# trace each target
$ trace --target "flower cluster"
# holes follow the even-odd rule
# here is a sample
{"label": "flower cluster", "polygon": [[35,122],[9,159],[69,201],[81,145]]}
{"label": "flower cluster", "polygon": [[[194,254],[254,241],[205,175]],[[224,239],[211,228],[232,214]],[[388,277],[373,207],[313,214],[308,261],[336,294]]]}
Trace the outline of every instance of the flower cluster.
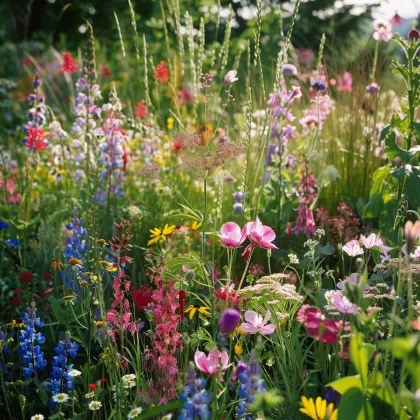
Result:
{"label": "flower cluster", "polygon": [[312,169],[306,167],[301,173],[300,185],[297,192],[299,201],[299,205],[297,210],[298,216],[294,230],[297,234],[304,232],[307,238],[308,239],[315,235],[315,223],[312,210],[310,206],[315,199],[316,195],[315,184],[315,180]]}

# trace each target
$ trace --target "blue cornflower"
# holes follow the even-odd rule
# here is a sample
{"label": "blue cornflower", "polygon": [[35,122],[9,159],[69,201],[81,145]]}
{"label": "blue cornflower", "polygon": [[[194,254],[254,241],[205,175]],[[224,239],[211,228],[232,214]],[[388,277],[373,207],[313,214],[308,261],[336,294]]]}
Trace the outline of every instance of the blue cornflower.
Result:
{"label": "blue cornflower", "polygon": [[7,245],[11,246],[13,248],[20,248],[20,245],[18,240],[16,239],[7,239],[3,242]]}
{"label": "blue cornflower", "polygon": [[47,365],[47,361],[44,358],[43,353],[40,349],[40,344],[45,343],[45,338],[39,331],[37,334],[35,327],[41,328],[44,324],[40,319],[36,317],[36,307],[34,301],[31,308],[28,308],[22,320],[25,325],[25,329],[20,330],[20,334],[18,338],[20,345],[18,352],[21,354],[23,366],[23,375],[25,379],[29,379],[34,375],[35,371],[40,371]]}
{"label": "blue cornflower", "polygon": [[314,80],[311,85],[312,88],[317,91],[326,91],[327,87],[326,83],[322,80]]}
{"label": "blue cornflower", "polygon": [[211,400],[210,396],[205,389],[206,384],[206,380],[202,378],[197,378],[196,373],[194,369],[189,369],[187,376],[187,383],[184,388],[184,390],[179,399],[184,402],[184,406],[178,419],[179,420],[195,420],[197,417],[203,420],[211,419],[208,406]]}
{"label": "blue cornflower", "polygon": [[265,393],[265,384],[261,376],[260,368],[259,367],[254,356],[251,357],[249,365],[245,366],[238,375],[239,380],[241,384],[238,390],[238,397],[241,399],[238,404],[236,411],[237,418],[249,420],[253,419],[248,410],[251,405],[255,400],[256,394]]}
{"label": "blue cornflower", "polygon": [[6,229],[10,227],[10,225],[4,221],[2,220],[0,220],[0,229]]}
{"label": "blue cornflower", "polygon": [[65,340],[59,341],[57,346],[54,349],[56,356],[54,356],[52,363],[52,370],[50,373],[51,380],[48,386],[49,391],[52,392],[53,396],[62,392],[66,392],[74,389],[73,377],[67,374],[72,370],[72,365],[67,363],[72,359],[76,358],[79,347],[77,343],[71,341],[71,334],[67,332]]}

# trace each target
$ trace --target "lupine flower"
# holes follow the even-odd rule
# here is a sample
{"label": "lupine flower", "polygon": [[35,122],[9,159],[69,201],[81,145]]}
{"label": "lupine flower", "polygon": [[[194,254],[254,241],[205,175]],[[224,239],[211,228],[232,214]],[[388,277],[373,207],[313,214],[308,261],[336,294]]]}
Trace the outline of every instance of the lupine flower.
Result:
{"label": "lupine flower", "polygon": [[2,220],[0,220],[0,229],[6,229],[10,227],[10,225],[4,221]]}
{"label": "lupine flower", "polygon": [[203,352],[196,350],[195,355],[195,363],[198,369],[210,375],[212,375],[220,371],[225,371],[232,365],[228,363],[229,361],[229,357],[226,351],[221,352],[218,350],[211,350],[208,355],[208,356]]}
{"label": "lupine flower", "polygon": [[[249,408],[255,400],[257,395],[267,392],[264,381],[261,377],[261,372],[254,355],[252,355],[248,366],[242,362],[239,361],[237,370],[236,374],[241,385],[238,390],[238,397],[240,398],[236,410],[236,418],[251,420],[254,418],[249,412]],[[241,362],[243,364],[239,366]]]}
{"label": "lupine flower", "polygon": [[337,77],[338,81],[338,88],[337,86],[338,91],[345,92],[351,92],[352,90],[352,77],[350,73],[348,72],[344,72],[343,76],[338,75]]}
{"label": "lupine flower", "polygon": [[237,327],[240,320],[240,314],[238,310],[230,308],[229,308],[224,311],[224,312],[219,322],[219,329],[222,333],[227,334],[231,334],[235,329]]}
{"label": "lupine flower", "polygon": [[157,80],[161,83],[165,83],[169,78],[168,64],[164,61],[162,61],[155,67],[155,72],[153,76],[154,79]]}
{"label": "lupine flower", "polygon": [[235,203],[233,206],[233,210],[234,214],[243,214],[244,211],[244,207],[242,203]]}
{"label": "lupine flower", "polygon": [[358,240],[351,240],[351,241],[344,245],[342,249],[348,255],[352,257],[354,257],[358,255],[362,255],[363,253],[363,249],[362,249]]}
{"label": "lupine flower", "polygon": [[202,420],[210,419],[209,405],[211,398],[207,391],[205,390],[206,382],[204,378],[197,378],[195,370],[189,368],[187,375],[187,380],[183,392],[179,398],[184,404],[184,406],[178,419],[181,420],[194,420],[198,418]]}
{"label": "lupine flower", "polygon": [[376,41],[378,41],[382,40],[386,42],[392,39],[392,25],[390,22],[383,20],[375,20],[373,23],[374,32],[373,37]]}
{"label": "lupine flower", "polygon": [[231,84],[238,80],[237,75],[237,71],[235,70],[231,70],[225,75],[224,80],[224,84],[227,85]]}
{"label": "lupine flower", "polygon": [[324,317],[320,309],[316,307],[312,307],[308,305],[303,305],[300,309],[297,316],[297,320],[302,323],[303,323],[308,332],[314,335],[314,338],[319,341],[320,340],[327,344],[332,343],[336,343],[338,339],[338,335],[341,327],[341,323],[335,321]]}
{"label": "lupine flower", "polygon": [[218,235],[222,242],[222,246],[229,248],[237,248],[243,243],[246,238],[246,228],[241,230],[237,224],[233,222],[226,222],[221,228],[220,233]]}
{"label": "lupine flower", "polygon": [[244,192],[240,191],[236,192],[235,191],[232,195],[236,203],[242,203],[244,200],[245,196]]}
{"label": "lupine flower", "polygon": [[266,312],[265,318],[258,314],[254,311],[247,311],[244,317],[246,322],[241,324],[240,328],[247,333],[254,334],[260,332],[265,335],[272,334],[275,330],[275,324],[267,324],[268,320],[269,320],[271,315],[270,311]]}
{"label": "lupine flower", "polygon": [[78,67],[76,62],[72,57],[70,52],[63,52],[62,55],[62,64],[60,72],[63,74],[66,73],[70,73],[70,74],[74,73],[78,71]]}
{"label": "lupine flower", "polygon": [[362,234],[360,238],[363,245],[366,249],[371,249],[377,247],[379,247],[384,244],[383,243],[382,239],[378,237],[377,236],[375,233],[371,233],[368,237],[366,237],[363,235]]}
{"label": "lupine flower", "polygon": [[162,230],[158,228],[150,229],[151,235],[152,233],[151,238],[148,242],[147,244],[148,246],[159,241],[160,240],[166,241],[167,236],[171,234],[175,231],[176,227],[175,225],[169,226],[167,223],[164,228]]}
{"label": "lupine flower", "polygon": [[335,408],[333,402],[327,405],[327,401],[322,399],[321,397],[317,397],[315,403],[312,397],[308,400],[305,396],[302,396],[301,401],[303,408],[299,408],[301,412],[309,417],[314,420],[338,420],[338,409]]}
{"label": "lupine flower", "polygon": [[39,331],[37,334],[35,327],[41,327],[45,324],[40,319],[36,317],[36,308],[34,302],[31,308],[28,308],[23,318],[23,323],[25,324],[25,328],[20,331],[19,339],[20,345],[18,350],[22,357],[23,371],[24,378],[28,379],[32,377],[36,371],[42,370],[47,364],[39,345],[45,343],[45,338]]}
{"label": "lupine flower", "polygon": [[337,291],[333,292],[333,293],[331,301],[335,309],[344,314],[356,314],[360,309],[361,308],[354,304],[345,296],[344,296],[342,292]]}

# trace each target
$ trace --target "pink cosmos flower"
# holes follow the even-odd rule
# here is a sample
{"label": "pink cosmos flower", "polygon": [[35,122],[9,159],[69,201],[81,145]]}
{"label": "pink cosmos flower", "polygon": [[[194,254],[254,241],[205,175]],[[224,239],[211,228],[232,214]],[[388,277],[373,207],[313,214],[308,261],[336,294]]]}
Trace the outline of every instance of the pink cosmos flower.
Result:
{"label": "pink cosmos flower", "polygon": [[340,312],[344,314],[356,314],[360,309],[361,308],[349,301],[350,300],[339,291],[335,291],[332,297],[332,303],[335,308],[336,309]]}
{"label": "pink cosmos flower", "polygon": [[241,324],[240,328],[244,331],[251,334],[255,334],[259,332],[266,335],[271,334],[275,331],[275,324],[267,324],[271,314],[268,310],[264,319],[261,315],[259,315],[254,311],[247,311],[245,314],[245,319],[247,322]]}
{"label": "pink cosmos flower", "polygon": [[373,38],[378,41],[382,40],[386,42],[390,40],[392,37],[392,25],[390,22],[383,20],[374,20],[373,25],[374,31]]}
{"label": "pink cosmos flower", "polygon": [[217,234],[221,240],[224,247],[231,248],[237,248],[243,243],[247,236],[246,232],[246,228],[241,230],[237,224],[233,222],[226,222],[221,228],[220,234]]}
{"label": "pink cosmos flower", "polygon": [[245,227],[246,231],[246,234],[253,245],[258,246],[265,249],[279,249],[275,245],[271,243],[275,238],[276,236],[274,232],[269,226],[263,225],[257,215],[255,221],[247,223]]}
{"label": "pink cosmos flower", "polygon": [[226,85],[231,84],[238,80],[237,75],[237,71],[235,70],[231,70],[225,75],[224,80],[224,84]]}
{"label": "pink cosmos flower", "polygon": [[352,240],[345,244],[342,249],[348,255],[352,257],[363,254],[363,250],[360,245],[358,240]]}
{"label": "pink cosmos flower", "polygon": [[337,77],[338,83],[338,88],[337,86],[338,91],[347,92],[351,92],[352,90],[352,77],[350,73],[349,72],[345,72],[342,76],[338,75]]}
{"label": "pink cosmos flower", "polygon": [[229,358],[227,351],[220,352],[219,350],[213,350],[209,352],[208,356],[203,352],[196,350],[195,355],[195,362],[198,369],[210,375],[216,374],[219,370],[224,371],[228,369],[232,364],[228,364]]}
{"label": "pink cosmos flower", "polygon": [[319,308],[307,305],[303,305],[300,309],[297,316],[297,320],[303,324],[308,332],[314,335],[314,338],[319,341],[323,341],[325,344],[337,342],[341,326],[341,322],[337,322],[333,320],[325,318]]}
{"label": "pink cosmos flower", "polygon": [[383,242],[381,238],[377,237],[375,233],[371,233],[368,237],[366,237],[363,235],[362,234],[360,239],[361,239],[363,246],[367,249],[371,249],[375,247],[379,247],[383,245]]}

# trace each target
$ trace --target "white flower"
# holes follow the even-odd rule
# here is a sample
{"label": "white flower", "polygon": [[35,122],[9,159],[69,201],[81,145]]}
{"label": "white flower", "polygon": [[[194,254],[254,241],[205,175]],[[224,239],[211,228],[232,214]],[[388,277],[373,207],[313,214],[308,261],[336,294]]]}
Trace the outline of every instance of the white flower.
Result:
{"label": "white flower", "polygon": [[127,374],[129,375],[125,375],[122,377],[122,381],[127,382],[135,381],[133,380],[136,379],[136,375],[134,374]]}
{"label": "white flower", "polygon": [[90,392],[86,394],[85,393],[85,398],[93,398],[95,396],[95,392],[93,391]]}
{"label": "white flower", "polygon": [[354,257],[358,255],[362,255],[363,254],[363,250],[360,246],[359,241],[355,240],[351,240],[342,247],[343,251],[348,255],[352,257]]}
{"label": "white flower", "polygon": [[69,398],[68,394],[64,393],[60,393],[53,396],[53,401],[59,403],[67,402]]}
{"label": "white flower", "polygon": [[134,381],[124,381],[123,383],[123,387],[126,388],[132,388],[136,385]]}
{"label": "white flower", "polygon": [[89,409],[92,410],[99,410],[102,405],[103,404],[99,401],[93,401],[89,403]]}
{"label": "white flower", "polygon": [[139,414],[141,414],[143,410],[142,409],[141,407],[136,407],[130,411],[128,415],[128,419],[132,419],[136,418]]}
{"label": "white flower", "polygon": [[290,262],[290,264],[299,264],[299,260],[297,256],[294,254],[290,254],[288,255]]}
{"label": "white flower", "polygon": [[33,416],[32,415],[31,420],[44,420],[44,416],[42,414],[38,414]]}
{"label": "white flower", "polygon": [[68,372],[68,376],[75,377],[76,377],[81,375],[81,372],[79,370],[73,369],[72,370]]}

